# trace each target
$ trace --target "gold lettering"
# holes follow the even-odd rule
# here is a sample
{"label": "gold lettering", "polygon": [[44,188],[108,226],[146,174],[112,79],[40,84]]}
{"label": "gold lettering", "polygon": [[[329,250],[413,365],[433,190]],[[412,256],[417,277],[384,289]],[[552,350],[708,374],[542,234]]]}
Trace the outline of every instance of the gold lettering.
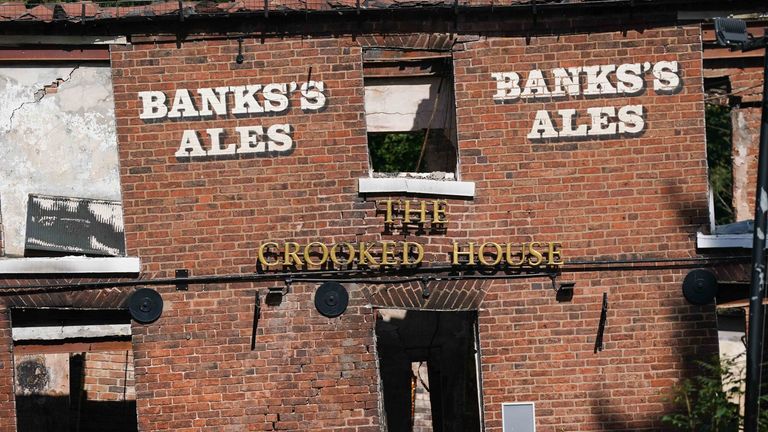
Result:
{"label": "gold lettering", "polygon": [[385,224],[390,224],[394,223],[393,216],[393,202],[397,202],[399,205],[400,201],[399,200],[395,201],[389,199],[385,201],[386,205],[386,209]]}
{"label": "gold lettering", "polygon": [[[435,200],[433,203],[433,218],[432,223],[447,223],[447,200]],[[441,219],[441,215],[446,217]],[[443,207],[440,207],[442,203]]]}
{"label": "gold lettering", "polygon": [[548,257],[547,264],[553,266],[565,264],[564,263],[561,258],[562,258],[561,251],[555,250],[562,245],[558,242],[549,242]]}
{"label": "gold lettering", "polygon": [[469,252],[461,252],[459,249],[459,245],[457,242],[453,242],[453,254],[452,265],[456,265],[460,264],[459,261],[459,255],[465,255],[469,257],[467,264],[470,265],[475,265],[474,254],[474,242],[468,242]]}
{"label": "gold lettering", "polygon": [[[482,265],[489,266],[494,266],[500,263],[503,254],[502,252],[502,248],[499,244],[492,242],[486,242],[479,246],[477,255],[479,261]],[[494,261],[486,261],[485,257],[484,248],[489,245],[496,249],[496,255]]]}
{"label": "gold lettering", "polygon": [[268,267],[274,265],[279,264],[279,261],[272,262],[268,262],[265,256],[265,251],[268,247],[272,246],[276,248],[280,246],[274,242],[268,242],[263,244],[259,247],[258,254],[258,260],[263,266]]}
{"label": "gold lettering", "polygon": [[369,250],[376,244],[374,243],[363,242],[359,244],[359,264],[364,265],[368,264],[370,259],[370,264],[375,265],[379,264],[375,259],[370,253]]}
{"label": "gold lettering", "polygon": [[298,253],[300,249],[300,245],[295,242],[286,242],[284,245],[284,260],[283,264],[286,266],[292,265],[292,262],[296,261],[296,265],[300,266],[304,264],[299,257]]}
{"label": "gold lettering", "polygon": [[526,259],[527,251],[527,243],[522,243],[521,248],[521,256],[519,262],[514,262],[513,256],[511,250],[513,243],[506,243],[506,261],[508,265],[513,266],[521,266],[525,263]]}
{"label": "gold lettering", "polygon": [[[316,242],[312,242],[305,246],[303,254],[304,259],[307,264],[317,266],[321,266],[326,263],[329,255],[329,252],[327,247],[324,243],[315,241]],[[319,246],[320,251],[322,252],[322,256],[319,262],[313,261],[310,253],[313,246]]]}
{"label": "gold lettering", "polygon": [[541,243],[537,242],[531,242],[529,245],[529,249],[531,257],[527,262],[532,266],[537,266],[543,263],[543,257],[542,253],[535,248]]}
{"label": "gold lettering", "polygon": [[[424,224],[427,220],[427,206],[426,202],[422,201],[417,201],[419,204],[419,210],[416,212],[420,214],[419,222]],[[411,201],[407,200],[405,201],[404,218],[404,222],[409,223],[411,222],[410,216],[412,211],[411,206]]]}
{"label": "gold lettering", "polygon": [[[350,264],[354,261],[356,253],[355,246],[347,242],[343,242],[335,244],[331,247],[330,254],[331,260],[334,265],[341,266],[345,266]],[[336,249],[340,247],[346,247],[349,253],[349,258],[345,261],[339,260]]]}
{"label": "gold lettering", "polygon": [[[405,241],[407,242],[403,242],[403,246],[402,265],[416,265],[421,263],[423,259],[424,255],[424,250],[422,245],[418,243]],[[417,258],[413,261],[409,261],[409,253],[412,248],[415,248],[417,252]]]}
{"label": "gold lettering", "polygon": [[[382,254],[381,261],[381,265],[397,265],[398,261],[394,257],[394,250],[390,249],[390,247],[395,247],[396,243],[392,241],[381,241]],[[389,259],[392,258],[392,260]]]}

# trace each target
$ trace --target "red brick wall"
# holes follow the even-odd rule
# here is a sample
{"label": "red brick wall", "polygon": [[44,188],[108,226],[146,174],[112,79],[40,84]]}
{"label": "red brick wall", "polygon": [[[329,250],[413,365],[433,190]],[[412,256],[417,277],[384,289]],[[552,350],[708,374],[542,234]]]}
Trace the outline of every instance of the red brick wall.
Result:
{"label": "red brick wall", "polygon": [[[693,26],[632,32],[537,38],[531,40],[494,38],[465,44],[455,57],[458,124],[463,179],[475,181],[479,190],[473,208],[488,221],[469,236],[487,236],[485,227],[508,226],[490,232],[519,239],[550,237],[564,242],[568,260],[645,257],[687,257],[694,254],[694,231],[707,220],[705,143],[701,83],[699,30]],[[480,330],[486,427],[489,432],[501,431],[501,402],[535,401],[540,431],[581,430],[597,431],[660,430],[665,397],[674,381],[691,372],[685,359],[711,352],[715,345],[712,309],[688,306],[681,295],[682,271],[652,271],[648,272],[601,272],[565,275],[564,279],[577,281],[574,302],[558,304],[547,284],[496,284],[489,289],[481,308]],[[676,95],[656,95],[650,84],[640,96],[589,99],[573,97],[561,102],[494,104],[495,83],[488,79],[492,72],[513,71],[526,74],[530,69],[678,60],[684,89]],[[636,138],[549,142],[532,142],[526,138],[537,110],[615,106],[640,103],[645,107],[646,132]],[[610,294],[604,352],[593,354],[603,292]]]}
{"label": "red brick wall", "polygon": [[114,401],[135,400],[133,351],[106,351],[104,352],[91,352],[87,354],[85,364],[84,390],[87,394],[88,400],[97,401]]}
{"label": "red brick wall", "polygon": [[[567,259],[681,258],[695,254],[695,231],[707,221],[706,172],[699,30],[695,26],[549,38],[496,38],[460,44],[454,54],[461,179],[477,183],[475,201],[450,200],[448,233],[412,236],[430,251],[426,263],[444,264],[450,241],[493,240],[517,242],[536,240],[562,241]],[[363,102],[361,50],[353,38],[323,39],[244,40],[245,63],[236,65],[237,44],[235,40],[113,47],[112,58],[128,254],[141,256],[145,277],[171,276],[176,268],[188,268],[195,275],[256,272],[257,245],[268,240],[370,241],[387,237],[373,203],[357,195],[357,178],[368,175]],[[281,306],[264,306],[254,351],[250,349],[254,291],[270,285],[245,283],[226,285],[192,285],[187,293],[161,287],[167,310],[157,323],[133,327],[140,430],[276,429],[299,430],[379,430],[378,391],[372,316],[360,287],[351,286],[351,307],[339,319],[322,318],[313,307],[314,284],[293,284]],[[574,302],[559,304],[547,283],[488,283],[480,321],[486,430],[499,432],[501,402],[536,401],[539,431],[582,430],[660,430],[665,394],[676,380],[693,372],[689,357],[715,351],[714,310],[687,306],[681,295],[682,270],[568,273],[578,282]],[[497,105],[492,99],[496,87],[490,73],[663,60],[678,60],[684,87],[679,94],[659,96],[650,87],[640,96]],[[295,99],[286,115],[208,120],[147,122],[140,120],[138,91],[175,89],[306,81],[310,78],[326,82],[327,110],[302,114]],[[536,110],[638,104],[645,106],[645,133],[633,138],[532,143],[526,138]],[[277,157],[181,162],[174,157],[184,130],[279,123],[293,124],[294,153]],[[610,293],[605,352],[592,353],[603,291]]]}
{"label": "red brick wall", "polygon": [[[113,50],[114,79],[128,254],[140,256],[147,276],[169,275],[176,268],[189,268],[193,275],[256,271],[257,244],[267,238],[284,239],[354,238],[360,230],[361,209],[373,207],[356,197],[356,178],[368,173],[363,116],[361,50],[349,39],[291,40],[265,42],[245,41],[245,63],[236,65],[237,41],[184,44],[180,50],[171,45],[137,45]],[[192,286],[189,292],[162,291],[168,309],[156,324],[134,327],[138,408],[140,430],[240,430],[246,426],[257,429],[378,431],[377,386],[373,340],[373,315],[359,292],[352,292],[349,311],[339,319],[326,319],[315,312],[312,300],[314,285],[295,284],[280,307],[264,307],[255,350],[250,349],[255,291],[251,284]],[[288,116],[220,119],[214,122],[169,122],[146,124],[138,118],[138,90],[210,87],[230,85],[303,82],[310,79],[325,81],[329,101],[326,111],[303,115],[294,98]],[[202,130],[214,124],[230,129],[230,139],[235,126],[291,123],[296,152],[285,157],[179,163],[174,156],[183,128]]]}
{"label": "red brick wall", "polygon": [[15,397],[13,378],[14,374],[13,369],[12,343],[10,317],[10,311],[0,303],[0,432],[14,432],[16,428]]}

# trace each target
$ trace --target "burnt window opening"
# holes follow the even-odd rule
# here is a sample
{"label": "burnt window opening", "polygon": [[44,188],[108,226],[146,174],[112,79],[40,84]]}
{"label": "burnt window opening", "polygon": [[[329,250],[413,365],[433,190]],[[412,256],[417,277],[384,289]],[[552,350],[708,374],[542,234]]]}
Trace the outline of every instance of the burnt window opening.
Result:
{"label": "burnt window opening", "polygon": [[735,101],[730,97],[731,91],[730,78],[726,77],[705,78],[706,101],[705,110],[707,160],[711,202],[710,209],[713,214],[714,226],[731,224],[736,221],[733,199],[733,139],[731,113],[731,104]]}
{"label": "burnt window opening", "polygon": [[388,432],[414,432],[418,431],[453,432],[479,432],[481,427],[479,394],[477,342],[476,337],[477,313],[472,311],[449,312],[390,310],[377,310],[376,339],[385,420]]}
{"label": "burnt window opening", "polygon": [[457,149],[454,88],[453,83],[452,60],[449,52],[439,51],[415,51],[377,48],[364,50],[365,105],[370,162],[373,176],[390,176],[397,174],[411,173],[413,177],[453,180],[457,171]]}
{"label": "burnt window opening", "polygon": [[130,314],[125,310],[46,309],[15,309],[11,310],[17,428],[18,432],[79,432],[100,431],[137,432],[136,399],[130,329]]}

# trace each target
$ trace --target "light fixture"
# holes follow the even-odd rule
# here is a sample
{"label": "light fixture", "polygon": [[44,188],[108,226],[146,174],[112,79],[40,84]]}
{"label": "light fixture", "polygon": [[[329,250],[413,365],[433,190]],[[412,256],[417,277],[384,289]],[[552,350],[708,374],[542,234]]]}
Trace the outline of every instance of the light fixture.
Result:
{"label": "light fixture", "polygon": [[747,51],[766,47],[766,36],[759,38],[755,38],[748,34],[746,22],[740,19],[728,18],[714,18],[715,33],[718,44],[729,47],[733,49],[740,49],[743,51]]}
{"label": "light fixture", "polygon": [[265,298],[265,302],[267,305],[274,306],[280,305],[284,297],[288,291],[288,283],[284,286],[269,287],[267,294]]}
{"label": "light fixture", "polygon": [[556,290],[556,300],[559,302],[569,302],[573,299],[575,283],[576,282],[570,281],[566,282],[561,282]]}

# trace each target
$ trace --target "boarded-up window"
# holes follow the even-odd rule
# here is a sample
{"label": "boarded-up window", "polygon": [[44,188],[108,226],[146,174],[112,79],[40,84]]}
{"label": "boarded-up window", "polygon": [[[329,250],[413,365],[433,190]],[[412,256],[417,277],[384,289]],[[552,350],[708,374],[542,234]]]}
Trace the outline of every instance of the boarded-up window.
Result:
{"label": "boarded-up window", "polygon": [[103,256],[125,256],[125,247],[122,208],[119,201],[114,201],[35,195],[30,195],[28,199],[25,256],[51,256],[77,254]]}

